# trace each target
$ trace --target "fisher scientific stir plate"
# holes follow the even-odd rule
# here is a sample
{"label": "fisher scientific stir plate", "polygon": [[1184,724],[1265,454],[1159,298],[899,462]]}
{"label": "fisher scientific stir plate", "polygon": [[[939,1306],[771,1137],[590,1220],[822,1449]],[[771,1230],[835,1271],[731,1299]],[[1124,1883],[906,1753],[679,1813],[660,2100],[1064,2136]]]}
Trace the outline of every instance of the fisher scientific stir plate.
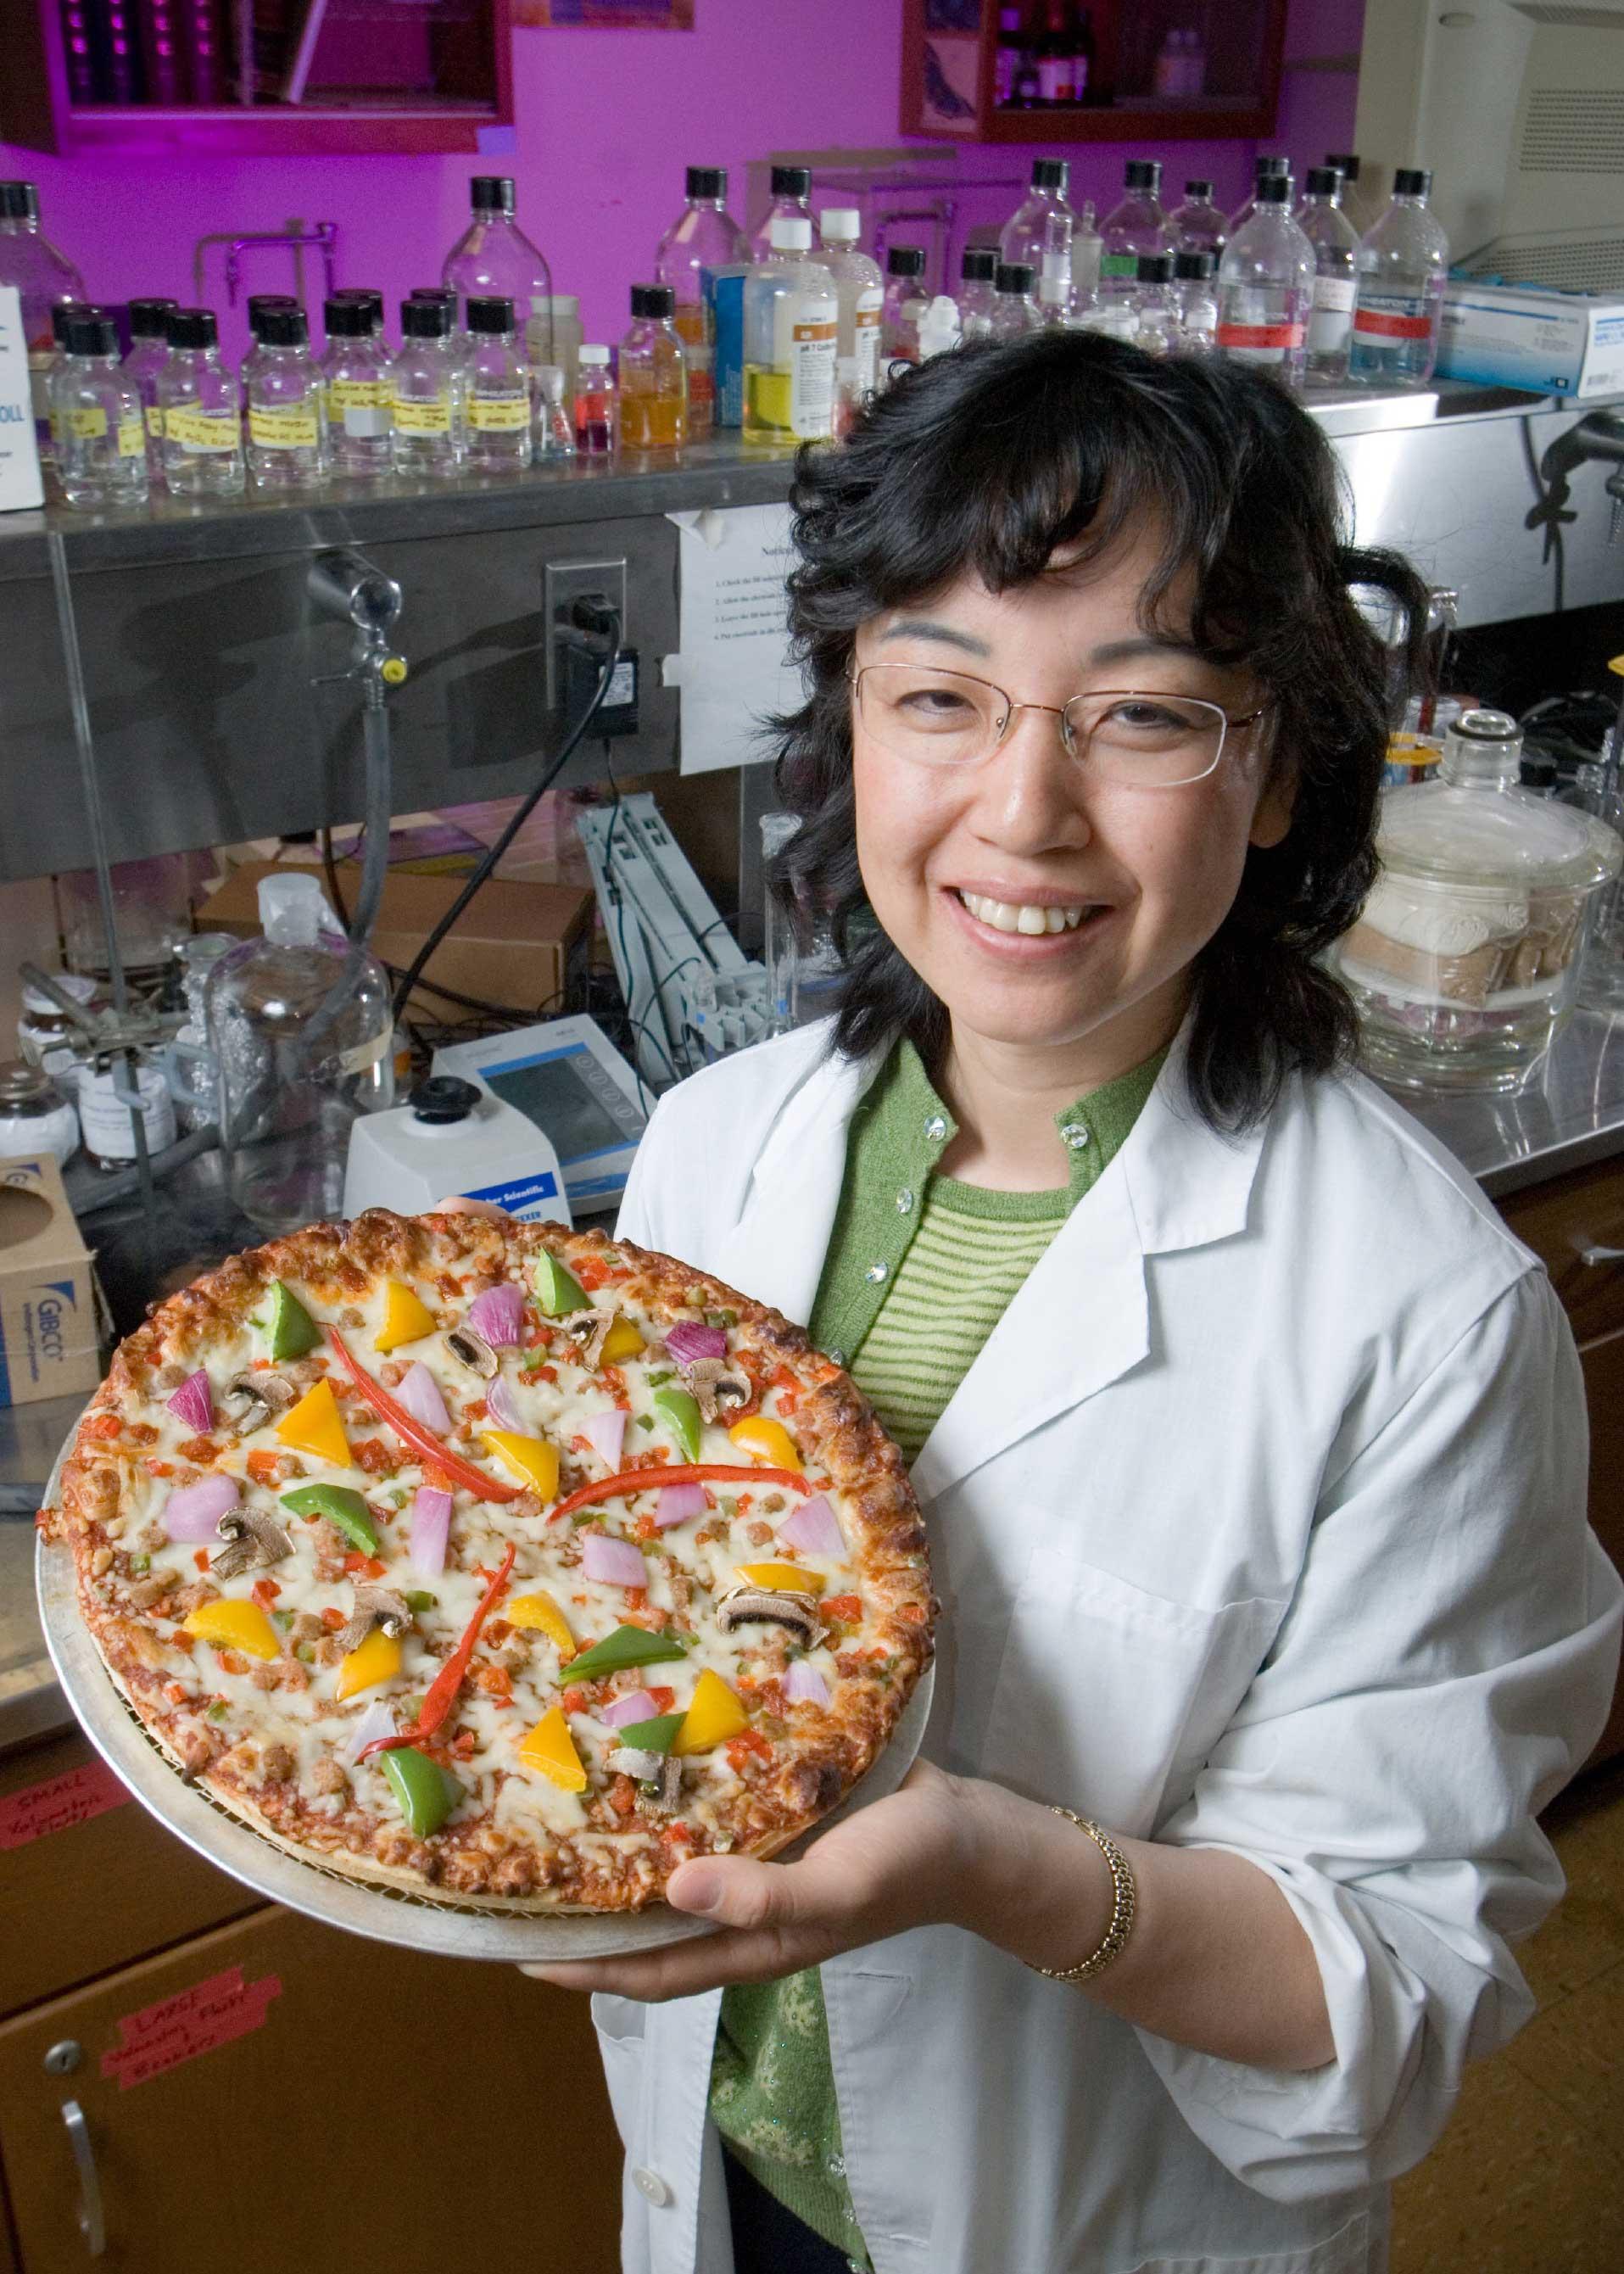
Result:
{"label": "fisher scientific stir plate", "polygon": [[[47,1645],[65,1696],[86,1734],[109,1766],[147,1811],[193,1850],[258,1894],[328,1925],[432,1954],[524,1964],[603,1959],[664,1946],[718,1931],[713,1923],[658,1904],[642,1913],[510,1917],[350,1879],[288,1853],[263,1837],[187,1781],[122,1698],[79,1612],[71,1549],[41,1538],[36,1551],[36,1588]],[[841,1804],[784,1849],[775,1862],[791,1863],[848,1814],[896,1791],[920,1752],[935,1687],[935,1658],[927,1664],[885,1749]],[[56,1505],[62,1467],[75,1441],[71,1434],[46,1487],[46,1505]]]}

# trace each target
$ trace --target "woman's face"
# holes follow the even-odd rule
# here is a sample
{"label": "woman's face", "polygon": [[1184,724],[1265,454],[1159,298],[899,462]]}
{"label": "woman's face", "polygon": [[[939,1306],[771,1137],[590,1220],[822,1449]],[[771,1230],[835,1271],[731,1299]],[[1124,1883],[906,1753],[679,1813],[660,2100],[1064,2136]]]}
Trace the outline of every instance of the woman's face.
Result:
{"label": "woman's face", "polygon": [[[1096,781],[1066,749],[1052,712],[1019,711],[993,755],[960,772],[892,755],[866,734],[853,706],[856,842],[868,897],[885,933],[951,1013],[956,1035],[1024,1049],[1075,1045],[1123,1021],[1123,1035],[1147,1035],[1144,1056],[1175,1029],[1188,998],[1192,961],[1218,930],[1237,896],[1248,846],[1278,844],[1290,823],[1289,786],[1267,787],[1263,754],[1269,722],[1228,734],[1218,768],[1202,779],[1165,789]],[[1177,586],[1161,613],[1172,629],[1150,638],[1139,620],[1140,592],[1158,555],[1154,531],[1134,533],[1084,568],[1058,553],[1035,584],[996,596],[968,574],[926,602],[870,620],[856,638],[856,666],[890,661],[966,673],[996,684],[1014,701],[1061,706],[1078,694],[1122,689],[1206,698],[1235,718],[1259,708],[1263,692],[1247,674],[1216,667],[1177,643],[1184,620]],[[1076,928],[1033,933],[1008,929],[1010,908],[1084,912]]]}

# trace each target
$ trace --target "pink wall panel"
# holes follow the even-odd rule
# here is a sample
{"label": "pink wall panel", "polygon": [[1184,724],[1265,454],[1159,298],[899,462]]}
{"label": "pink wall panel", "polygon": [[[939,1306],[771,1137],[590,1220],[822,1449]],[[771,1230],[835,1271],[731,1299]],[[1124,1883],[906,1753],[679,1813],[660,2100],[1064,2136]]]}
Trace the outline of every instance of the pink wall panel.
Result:
{"label": "pink wall panel", "polygon": [[[894,0],[699,0],[693,33],[522,31],[515,34],[515,126],[508,146],[479,160],[434,156],[178,161],[137,155],[58,161],[0,144],[0,172],[38,181],[49,234],[80,264],[92,293],[112,301],[148,291],[192,298],[192,245],[204,231],[282,228],[291,216],[340,223],[340,283],[378,283],[393,303],[413,284],[437,280],[441,258],[466,221],[466,177],[481,169],[516,176],[521,219],[548,255],[558,290],[578,292],[590,335],[615,338],[625,327],[626,286],[649,273],[655,240],[679,206],[685,162],[726,163],[733,170],[735,213],[742,204],[746,161],[776,148],[898,147],[900,9]],[[1229,143],[1073,147],[1074,195],[1114,203],[1126,154],[1162,155],[1174,192],[1188,174],[1210,174],[1230,206],[1244,195],[1256,145]],[[1352,76],[1300,71],[1287,73],[1277,142],[1303,167],[1352,134]],[[1364,0],[1292,0],[1287,56],[1331,56],[1357,49]],[[967,150],[965,171],[999,177],[1024,171],[1030,150]],[[280,253],[251,260],[246,290],[287,290],[287,261]],[[1001,188],[966,196],[968,221],[1000,220],[1011,200]],[[218,249],[208,257],[205,299],[224,309]],[[241,349],[240,328],[227,326],[228,351]]]}

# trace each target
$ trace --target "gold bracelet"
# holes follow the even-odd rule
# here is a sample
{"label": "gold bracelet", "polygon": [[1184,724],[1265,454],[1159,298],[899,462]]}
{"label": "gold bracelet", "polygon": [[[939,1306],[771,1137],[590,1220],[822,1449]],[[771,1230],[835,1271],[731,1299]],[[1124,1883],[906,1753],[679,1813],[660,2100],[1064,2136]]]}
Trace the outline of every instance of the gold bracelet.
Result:
{"label": "gold bracelet", "polygon": [[1051,1979],[1072,1983],[1082,1982],[1101,1970],[1120,1954],[1131,1934],[1137,1907],[1136,1884],[1130,1865],[1119,1847],[1097,1823],[1051,1803],[1051,1811],[1071,1820],[1092,1838],[1100,1848],[1111,1871],[1114,1894],[1112,1915],[1105,1934],[1098,1947],[1078,1965],[1063,1969],[1035,1966],[1032,1969]]}

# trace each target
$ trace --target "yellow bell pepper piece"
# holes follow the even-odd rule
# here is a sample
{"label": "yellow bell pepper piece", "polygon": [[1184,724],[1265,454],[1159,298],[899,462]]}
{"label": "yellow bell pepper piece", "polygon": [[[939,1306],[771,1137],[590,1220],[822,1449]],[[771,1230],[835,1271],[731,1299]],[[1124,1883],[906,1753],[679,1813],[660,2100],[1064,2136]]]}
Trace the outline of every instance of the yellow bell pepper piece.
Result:
{"label": "yellow bell pepper piece", "polygon": [[414,1291],[399,1281],[387,1282],[385,1315],[382,1327],[373,1344],[379,1352],[389,1353],[399,1345],[421,1340],[437,1330],[437,1321]]}
{"label": "yellow bell pepper piece", "polygon": [[581,1792],[587,1785],[587,1773],[575,1749],[560,1705],[553,1706],[525,1737],[519,1752],[521,1762],[538,1770],[565,1791]]}
{"label": "yellow bell pepper piece", "polygon": [[602,1352],[602,1363],[613,1364],[635,1356],[645,1347],[644,1338],[634,1322],[623,1315],[617,1317],[606,1334]]}
{"label": "yellow bell pepper piece", "polygon": [[312,1454],[334,1466],[354,1465],[330,1380],[323,1377],[276,1424],[275,1434],[283,1445]]}
{"label": "yellow bell pepper piece", "polygon": [[335,1695],[340,1702],[360,1691],[395,1678],[401,1671],[402,1653],[400,1641],[386,1634],[380,1626],[374,1625],[362,1643],[341,1660]]}
{"label": "yellow bell pepper piece", "polygon": [[746,1728],[749,1718],[742,1703],[727,1683],[710,1668],[700,1672],[693,1698],[671,1750],[674,1755],[685,1757],[710,1751]]}
{"label": "yellow bell pepper piece", "polygon": [[737,1575],[753,1586],[768,1590],[788,1591],[816,1595],[822,1593],[826,1583],[824,1575],[799,1565],[786,1562],[769,1562],[735,1566]]}
{"label": "yellow bell pepper piece", "polygon": [[564,1662],[575,1656],[578,1648],[561,1609],[549,1594],[540,1591],[511,1600],[501,1607],[500,1616],[515,1627],[539,1630],[555,1644]]}
{"label": "yellow bell pepper piece", "polygon": [[482,1433],[485,1443],[507,1465],[511,1472],[533,1487],[544,1500],[553,1500],[559,1495],[560,1457],[556,1446],[541,1439],[508,1431],[485,1431]]}
{"label": "yellow bell pepper piece", "polygon": [[736,1446],[771,1465],[800,1472],[803,1466],[798,1449],[783,1425],[769,1417],[757,1415],[733,1424],[727,1433]]}
{"label": "yellow bell pepper piece", "polygon": [[249,1600],[222,1599],[201,1607],[187,1615],[183,1623],[184,1630],[219,1647],[235,1650],[264,1660],[274,1660],[282,1654],[279,1640],[265,1612],[256,1604]]}

